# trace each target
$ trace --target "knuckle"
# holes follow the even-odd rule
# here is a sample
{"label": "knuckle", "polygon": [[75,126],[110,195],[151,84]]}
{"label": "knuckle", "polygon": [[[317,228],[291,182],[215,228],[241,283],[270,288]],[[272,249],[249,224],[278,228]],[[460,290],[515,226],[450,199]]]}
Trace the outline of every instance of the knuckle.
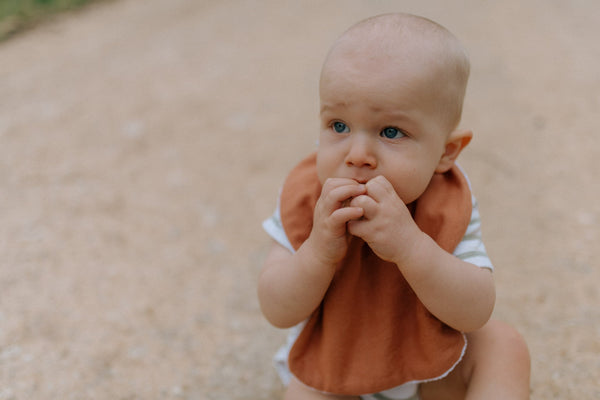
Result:
{"label": "knuckle", "polygon": [[362,206],[366,205],[366,200],[368,197],[364,195],[354,197],[351,201],[351,205],[354,206]]}
{"label": "knuckle", "polygon": [[365,185],[367,189],[372,188],[376,183],[379,176],[377,177],[372,179],[367,182],[366,183]]}
{"label": "knuckle", "polygon": [[331,189],[332,186],[334,186],[334,182],[333,182],[332,178],[327,178],[324,183],[323,185],[323,189]]}

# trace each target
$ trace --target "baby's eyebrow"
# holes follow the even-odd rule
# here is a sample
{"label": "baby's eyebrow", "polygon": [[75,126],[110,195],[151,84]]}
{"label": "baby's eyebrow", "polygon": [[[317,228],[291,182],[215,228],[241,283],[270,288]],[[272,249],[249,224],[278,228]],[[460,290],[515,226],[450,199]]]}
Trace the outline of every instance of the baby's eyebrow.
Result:
{"label": "baby's eyebrow", "polygon": [[325,112],[337,109],[338,108],[342,108],[348,106],[348,104],[349,103],[341,101],[343,102],[329,103],[321,103],[320,110],[321,112]]}

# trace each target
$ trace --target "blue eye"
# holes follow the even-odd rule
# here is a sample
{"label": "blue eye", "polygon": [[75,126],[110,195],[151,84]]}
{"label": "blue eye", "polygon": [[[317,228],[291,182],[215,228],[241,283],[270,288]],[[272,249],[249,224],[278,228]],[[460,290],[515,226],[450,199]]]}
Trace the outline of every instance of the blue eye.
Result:
{"label": "blue eye", "polygon": [[337,121],[339,122],[333,122],[332,126],[335,132],[340,133],[345,133],[349,132],[349,129],[345,123]]}
{"label": "blue eye", "polygon": [[405,135],[400,129],[393,127],[386,127],[380,132],[380,136],[384,137],[388,139],[392,139],[404,137]]}

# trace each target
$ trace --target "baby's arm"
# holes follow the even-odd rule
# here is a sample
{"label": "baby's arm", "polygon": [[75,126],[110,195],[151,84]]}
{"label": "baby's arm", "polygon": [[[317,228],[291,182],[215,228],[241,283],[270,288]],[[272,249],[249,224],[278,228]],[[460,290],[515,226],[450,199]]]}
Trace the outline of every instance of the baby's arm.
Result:
{"label": "baby's arm", "polygon": [[266,258],[264,266],[259,278],[258,295],[263,314],[273,325],[283,328],[291,327],[304,320],[315,310],[322,300],[333,278],[337,265],[345,255],[348,245],[347,222],[362,217],[363,209],[355,207],[343,207],[343,202],[348,199],[365,193],[365,186],[349,179],[330,179],[324,184],[322,193],[315,207],[312,231],[306,241],[293,253],[278,243],[274,244]]}
{"label": "baby's arm", "polygon": [[461,260],[444,250],[432,239],[418,228],[405,205],[398,197],[390,183],[382,176],[367,182],[367,195],[352,199],[351,206],[364,208],[364,219],[349,222],[348,226],[349,232],[364,239],[379,257],[395,263],[427,309],[439,319],[455,329],[465,332],[476,330],[485,324],[491,315],[495,300],[495,289],[492,275],[489,269],[479,267]]}
{"label": "baby's arm", "polygon": [[439,247],[435,241],[422,232],[415,244],[414,251],[407,253],[399,267],[407,280],[422,302],[428,310],[442,321],[458,330],[465,332],[471,332],[483,326],[489,319],[493,310],[495,301],[495,288],[492,274],[490,269],[477,266],[463,261]]}

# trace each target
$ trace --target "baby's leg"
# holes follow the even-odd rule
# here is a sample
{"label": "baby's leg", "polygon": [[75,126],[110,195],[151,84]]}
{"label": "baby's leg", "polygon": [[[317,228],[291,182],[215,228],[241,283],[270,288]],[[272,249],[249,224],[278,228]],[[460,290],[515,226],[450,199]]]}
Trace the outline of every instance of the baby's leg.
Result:
{"label": "baby's leg", "polygon": [[526,343],[516,330],[507,324],[497,321],[491,321],[481,329],[467,335],[468,341],[467,351],[464,359],[447,378],[421,385],[421,400],[477,400],[481,399],[492,400],[500,399],[523,400],[529,400],[530,359]]}
{"label": "baby's leg", "polygon": [[311,389],[300,383],[296,380],[292,379],[289,385],[284,398],[286,400],[337,400],[335,399],[344,400],[358,400],[358,397],[338,396],[330,395],[321,393],[317,391]]}

